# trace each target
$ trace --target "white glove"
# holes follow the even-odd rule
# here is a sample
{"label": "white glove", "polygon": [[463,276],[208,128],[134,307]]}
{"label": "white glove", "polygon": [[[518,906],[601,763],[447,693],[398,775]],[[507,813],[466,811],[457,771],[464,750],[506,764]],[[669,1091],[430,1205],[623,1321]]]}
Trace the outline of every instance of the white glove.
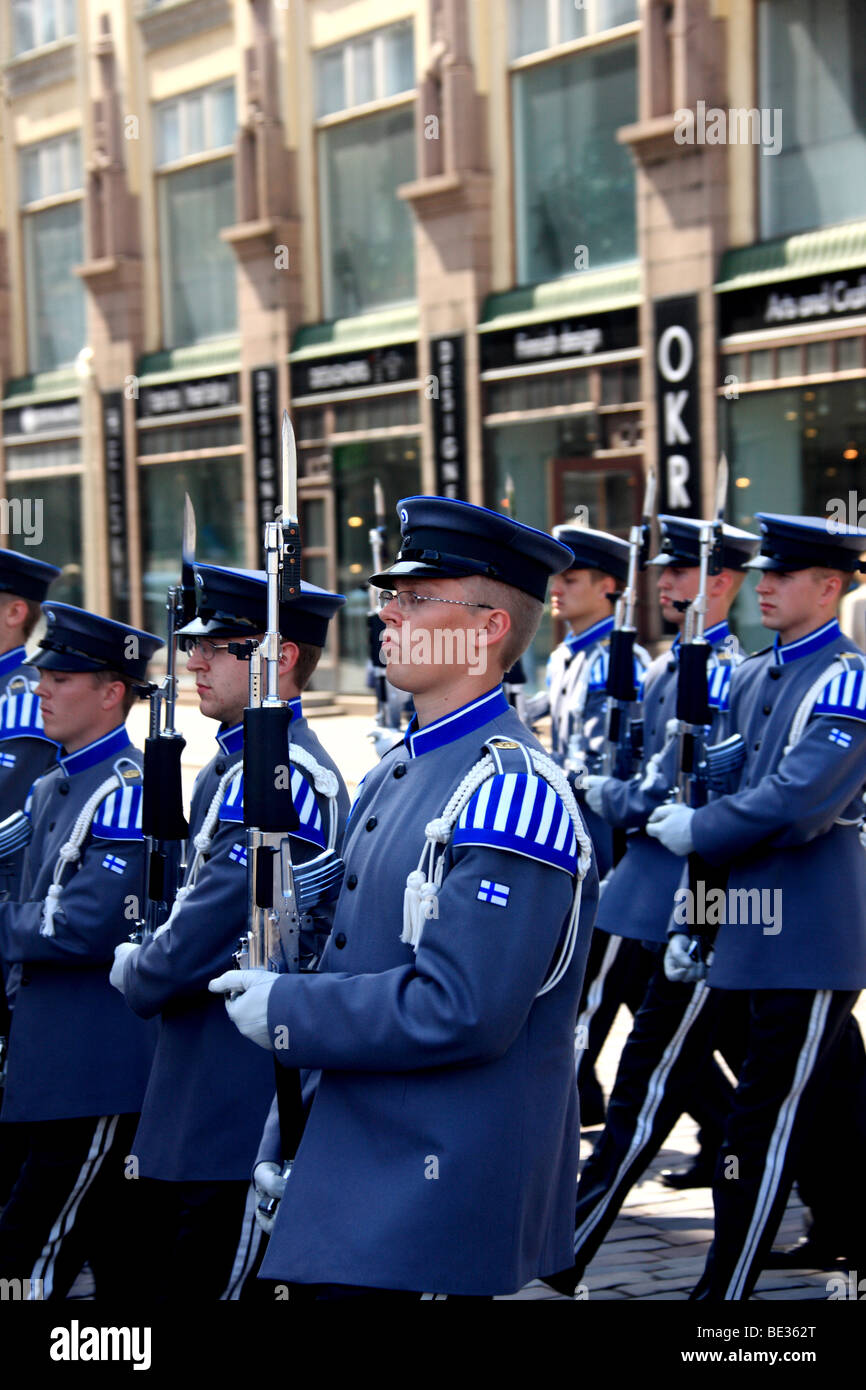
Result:
{"label": "white glove", "polygon": [[169,919],[155,930],[152,935],[152,940],[156,940],[170,929],[171,924]]}
{"label": "white glove", "polygon": [[665,804],[654,810],[647,823],[646,830],[648,835],[659,840],[671,853],[682,856],[688,855],[694,848],[691,826],[694,809],[681,804]]}
{"label": "white glove", "polygon": [[670,937],[664,958],[664,969],[666,977],[672,982],[693,983],[705,978],[708,966],[700,959],[693,958],[690,951],[693,938],[679,933]]}
{"label": "white glove", "polygon": [[373,744],[376,754],[380,759],[395,746],[403,740],[404,736],[401,731],[376,725],[367,735],[368,740]]}
{"label": "white glove", "polygon": [[271,1234],[276,1214],[276,1210],[269,1216],[259,1209],[259,1202],[268,1199],[281,1200],[287,1181],[279,1164],[272,1161],[263,1161],[256,1165],[254,1172],[254,1182],[257,1198],[255,1217],[257,1223],[266,1234]]}
{"label": "white glove", "polygon": [[140,945],[127,941],[118,944],[115,949],[114,963],[111,968],[109,978],[110,982],[119,992],[124,993],[124,980],[125,962],[130,955],[140,949]]}
{"label": "white glove", "polygon": [[279,977],[276,973],[262,969],[229,970],[208,983],[209,992],[225,995],[226,1009],[232,1021],[242,1034],[266,1050],[273,1050],[273,1042],[268,1027],[268,1000],[270,992]]}
{"label": "white glove", "polygon": [[588,775],[585,780],[583,790],[585,800],[590,809],[598,815],[603,815],[603,787],[610,780],[607,776],[595,775]]}

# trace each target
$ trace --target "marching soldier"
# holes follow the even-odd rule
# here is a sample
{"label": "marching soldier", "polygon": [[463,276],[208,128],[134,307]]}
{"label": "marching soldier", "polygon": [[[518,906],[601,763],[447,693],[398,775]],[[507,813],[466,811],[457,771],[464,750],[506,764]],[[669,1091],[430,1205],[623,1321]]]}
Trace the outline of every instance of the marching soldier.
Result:
{"label": "marching soldier", "polygon": [[381,595],[390,680],[413,694],[417,713],[403,741],[366,775],[350,816],[344,854],[347,872],[325,955],[315,976],[231,971],[210,986],[221,993],[243,992],[226,1006],[240,1030],[269,1050],[282,1033],[281,1063],[322,1070],[306,1127],[275,1221],[262,1273],[312,1297],[395,1296],[486,1296],[511,1292],[552,1269],[570,1249],[579,1125],[573,1070],[573,1031],[598,886],[590,846],[568,783],[508,706],[500,682],[538,627],[547,580],[572,558],[553,538],[483,508],[441,498],[415,497],[400,503],[403,543],[395,564],[371,582],[395,586]]}
{"label": "marching soldier", "polygon": [[[169,922],[141,945],[120,944],[111,977],[138,1015],[160,1018],[159,1039],[133,1151],[150,1190],[151,1228],[160,1264],[159,1298],[237,1298],[254,1285],[261,1238],[254,1221],[255,1196],[248,1179],[275,1085],[272,1061],[238,1034],[220,1001],[205,988],[214,974],[229,966],[246,924],[248,902],[243,817],[243,711],[248,702],[248,666],[231,652],[230,645],[265,630],[267,619],[266,575],[197,564],[197,617],[179,630],[179,643],[187,652],[203,714],[219,722],[217,753],[196,780],[191,814],[190,844],[196,848]],[[329,621],[346,600],[305,583],[299,598],[280,607],[280,691],[292,710],[290,759],[293,797],[300,823],[293,835],[292,859],[297,864],[340,841],[349,799],[338,771],[305,720],[300,699],[326,644]],[[320,953],[330,927],[330,909],[323,907],[303,923],[306,944],[314,957]],[[332,795],[316,788],[316,779],[333,783]]]}
{"label": "marching soldier", "polygon": [[20,1125],[26,1157],[0,1222],[0,1276],[41,1281],[36,1297],[63,1297],[87,1259],[101,1292],[131,1272],[127,1236],[135,1184],[124,1181],[124,1161],[134,1135],[152,1056],[151,1031],[131,1015],[108,983],[107,970],[116,942],[127,933],[141,891],[144,863],[140,824],[141,755],[131,744],[123,721],[145,680],[148,661],[162,641],[150,634],[61,603],[45,607],[46,630],[36,657],[44,731],[60,748],[58,765],[40,779],[32,795],[33,836],[25,859],[20,902],[0,904],[0,951],[5,965],[20,964],[20,981],[14,1009],[2,1123]]}
{"label": "marching soldier", "polygon": [[[41,616],[41,604],[52,581],[60,573],[59,568],[6,549],[0,551],[0,821],[23,809],[32,783],[56,762],[57,746],[44,733],[38,697],[33,693],[40,674],[26,662],[25,646]],[[11,900],[17,899],[24,853],[18,852],[0,860],[0,894]],[[9,1142],[14,1132],[8,1129],[3,1135],[0,1180],[0,1206],[4,1201],[21,1159]],[[2,1089],[10,1019],[5,988],[0,994],[0,1085]],[[16,988],[15,973],[5,984],[12,996]]]}
{"label": "marching soldier", "polygon": [[[866,551],[866,530],[850,527],[833,532],[824,519],[761,514],[761,552],[749,566],[762,571],[757,590],[764,627],[776,632],[775,644],[746,661],[731,683],[731,718],[743,741],[745,756],[739,790],[697,809],[681,806],[659,807],[647,828],[672,854],[696,852],[712,866],[729,866],[728,904],[750,893],[761,900],[761,912],[721,921],[707,980],[716,999],[735,992],[749,1013],[746,1054],[726,1126],[713,1187],[716,1234],[694,1299],[737,1300],[749,1298],[783,1211],[800,1149],[819,1099],[823,1073],[845,1031],[857,994],[866,982],[866,863],[859,834],[866,767],[866,660],[841,633],[836,616],[840,600]],[[688,935],[673,934],[667,967],[674,973],[687,971]],[[858,1216],[850,1241],[864,1254],[863,1220]],[[862,1089],[862,1077],[852,1079],[852,1093]]]}
{"label": "marching soldier", "polygon": [[[606,978],[623,949],[640,951],[641,963],[632,969],[642,980],[638,1009],[654,974],[660,969],[659,953],[666,942],[668,919],[682,870],[681,863],[645,834],[645,825],[652,811],[668,797],[675,779],[675,746],[667,728],[675,713],[680,634],[669,652],[656,659],[645,676],[643,712],[643,760],[640,772],[630,782],[590,775],[585,795],[590,806],[612,826],[627,830],[627,851],[607,883],[600,906],[596,932],[608,937],[608,948],[592,990],[606,996]],[[714,739],[723,736],[723,716],[731,668],[731,653],[736,644],[727,622],[728,611],[744,579],[744,564],[757,549],[757,539],[748,533],[725,525],[720,574],[709,578],[706,638],[711,648],[710,704],[716,715]],[[683,630],[686,607],[698,594],[700,522],[690,518],[660,517],[661,550],[648,564],[659,569],[658,592],[663,618]],[[691,1097],[699,1124],[707,1131],[701,1135],[702,1153],[691,1171],[667,1175],[671,1186],[689,1186],[708,1181],[731,1088],[713,1063]],[[618,1144],[607,1130],[581,1179],[587,1191],[609,1192],[608,1180],[617,1169]]]}
{"label": "marching soldier", "polygon": [[[566,524],[554,528],[553,536],[572,551],[574,563],[551,581],[550,598],[553,615],[566,621],[569,630],[563,643],[553,651],[548,664],[547,690],[527,703],[527,722],[532,723],[549,713],[551,718],[552,748],[555,760],[570,769],[584,765],[591,774],[600,773],[605,739],[609,643],[614,624],[612,609],[619,589],[626,584],[629,565],[629,543],[605,532]],[[646,984],[645,954],[637,943],[621,944],[614,965],[601,969],[610,940],[605,933],[593,932],[578,1025],[581,1044],[576,1055],[582,1126],[604,1122],[604,1098],[593,1068],[621,1002],[636,1012]],[[600,879],[604,879],[613,865],[612,828],[580,798],[582,814],[595,849]],[[639,646],[635,648],[635,686],[639,693],[650,656]]]}

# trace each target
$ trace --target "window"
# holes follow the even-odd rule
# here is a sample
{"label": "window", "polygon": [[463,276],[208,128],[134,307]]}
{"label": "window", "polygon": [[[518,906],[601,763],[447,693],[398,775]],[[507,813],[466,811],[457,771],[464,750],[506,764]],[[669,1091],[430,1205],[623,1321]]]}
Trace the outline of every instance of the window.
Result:
{"label": "window", "polygon": [[[220,231],[235,221],[233,143],[235,127],[234,86],[230,82],[189,92],[155,107],[155,132],[163,282],[164,338],[167,345],[179,346],[232,332],[237,327],[237,304],[234,255],[219,236]],[[202,154],[213,154],[213,158],[202,161]]]}
{"label": "window", "polygon": [[533,283],[633,259],[636,254],[635,176],[631,153],[615,139],[618,128],[636,119],[637,55],[635,42],[627,39],[513,73],[513,91],[518,284]]}
{"label": "window", "polygon": [[761,189],[762,237],[767,238],[854,219],[866,215],[866,87],[863,80],[863,55],[866,44],[866,9],[861,0],[839,0],[831,5],[822,0],[761,0],[759,15],[760,75],[760,103],[781,127],[781,147],[776,154],[755,150]]}
{"label": "window", "polygon": [[352,315],[378,306],[413,299],[415,292],[414,234],[410,209],[397,195],[396,187],[413,179],[415,171],[414,110],[411,106],[336,125],[319,132],[319,146],[325,314],[328,319]]}
{"label": "window", "polygon": [[637,0],[509,0],[509,53],[513,60],[537,51],[570,42],[638,19]]}
{"label": "window", "polygon": [[343,44],[318,52],[315,57],[316,103],[317,118],[322,118],[344,110],[411,91],[414,86],[414,44],[412,23],[407,22],[362,35]]}
{"label": "window", "polygon": [[77,31],[76,0],[12,0],[13,49],[15,56],[64,38],[74,36]]}
{"label": "window", "polygon": [[84,260],[82,178],[79,134],[75,132],[20,150],[19,161],[24,250],[29,370],[35,371],[49,370],[73,361],[86,340],[84,285],[72,269]]}

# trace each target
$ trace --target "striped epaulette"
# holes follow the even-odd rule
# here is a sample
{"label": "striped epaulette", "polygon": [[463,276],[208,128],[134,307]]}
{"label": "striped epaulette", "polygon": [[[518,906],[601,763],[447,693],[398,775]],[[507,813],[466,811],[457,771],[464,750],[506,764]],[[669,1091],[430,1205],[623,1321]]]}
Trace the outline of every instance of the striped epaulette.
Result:
{"label": "striped epaulette", "polygon": [[140,784],[125,786],[109,793],[97,808],[91,827],[91,833],[94,837],[115,840],[139,840],[143,839],[141,826],[142,808],[142,788]]}
{"label": "striped epaulette", "polygon": [[594,692],[606,690],[609,665],[609,653],[607,643],[594,659],[589,675],[587,691]]}
{"label": "striped epaulette", "polygon": [[733,666],[727,663],[722,663],[708,670],[708,699],[710,707],[715,710],[724,711],[730,709],[730,691]]}
{"label": "striped epaulette", "polygon": [[[291,832],[293,837],[304,840],[320,848],[325,848],[326,844],[321,816],[313,787],[299,769],[293,767],[291,771],[291,793],[299,821],[299,827]],[[219,821],[242,824],[244,819],[243,794],[243,772],[241,769],[229,784],[219,812]]]}
{"label": "striped epaulette", "polygon": [[848,670],[833,677],[822,689],[814,705],[812,713],[816,716],[830,716],[857,719],[866,722],[866,668]]}
{"label": "striped epaulette", "polygon": [[28,685],[26,689],[7,690],[0,700],[0,741],[23,737],[37,738],[50,742],[45,734],[42,721],[40,700]]}
{"label": "striped epaulette", "polygon": [[496,774],[484,783],[460,815],[453,836],[452,845],[480,845],[516,853],[554,866],[572,874],[576,873],[578,849],[571,818],[559,796],[547,782],[535,774],[509,772]]}

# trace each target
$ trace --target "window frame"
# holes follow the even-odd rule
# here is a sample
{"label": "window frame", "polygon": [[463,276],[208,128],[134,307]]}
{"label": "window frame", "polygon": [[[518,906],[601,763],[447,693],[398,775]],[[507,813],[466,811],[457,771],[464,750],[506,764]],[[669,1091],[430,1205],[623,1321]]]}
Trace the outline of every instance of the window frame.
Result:
{"label": "window frame", "polygon": [[[75,0],[44,0],[29,0],[34,17],[33,29],[35,42],[29,47],[19,49],[16,45],[16,21],[15,10],[21,0],[12,0],[9,12],[10,51],[13,59],[24,57],[38,52],[54,44],[78,38],[78,15]],[[42,16],[49,11],[53,12],[57,31],[55,37],[47,40],[37,39],[37,33],[41,27]],[[72,27],[67,27],[67,21],[71,21]]]}
{"label": "window frame", "polygon": [[[316,130],[324,125],[366,114],[392,104],[399,104],[414,98],[417,88],[417,76],[414,20],[410,18],[362,32],[338,43],[313,51],[313,92]],[[394,93],[385,93],[386,58],[385,53],[386,35],[400,29],[410,32],[412,43],[413,69],[411,86]],[[332,111],[320,112],[320,70],[322,59],[342,53],[342,74],[344,103]],[[356,47],[373,41],[373,66],[374,92],[372,98],[359,102],[354,100],[355,90],[354,56]]]}
{"label": "window frame", "polygon": [[548,60],[553,55],[560,56],[572,50],[602,42],[616,41],[631,33],[639,33],[641,26],[639,3],[635,4],[638,12],[635,18],[613,26],[601,28],[597,26],[598,6],[601,0],[586,0],[584,11],[588,17],[584,35],[571,39],[560,39],[560,0],[534,0],[534,4],[546,3],[547,15],[546,33],[547,43],[542,47],[517,56],[511,56],[512,18],[514,0],[509,0],[508,25],[508,70]]}
{"label": "window frame", "polygon": [[[235,123],[236,119],[236,86],[234,76],[198,87],[187,89],[152,105],[151,116],[154,129],[154,174],[160,272],[160,303],[163,343],[167,346],[177,347],[173,306],[174,298],[171,287],[173,275],[170,247],[168,202],[171,176],[201,166],[234,160],[235,149],[234,140],[229,144],[211,145],[192,151],[187,148],[191,99],[200,95],[204,96],[203,127],[205,143],[213,131],[214,113],[207,96],[218,91],[232,90],[235,100]],[[161,134],[159,126],[159,113],[176,104],[180,111],[180,154],[172,159],[159,162]],[[228,328],[197,341],[217,340],[237,330]]]}
{"label": "window frame", "polygon": [[[25,301],[25,328],[28,369],[33,372],[54,370],[68,363],[41,364],[38,352],[39,334],[36,316],[36,286],[32,227],[39,215],[67,205],[78,204],[80,208],[82,256],[86,256],[84,204],[85,194],[80,129],[76,128],[49,139],[18,146],[18,181],[21,252]],[[44,183],[46,166],[43,157],[51,147],[61,147],[61,186],[45,191]],[[39,155],[39,197],[25,199],[25,161],[33,152]],[[84,310],[84,334],[81,347],[86,345],[86,304],[83,284],[79,279],[78,284]]]}

